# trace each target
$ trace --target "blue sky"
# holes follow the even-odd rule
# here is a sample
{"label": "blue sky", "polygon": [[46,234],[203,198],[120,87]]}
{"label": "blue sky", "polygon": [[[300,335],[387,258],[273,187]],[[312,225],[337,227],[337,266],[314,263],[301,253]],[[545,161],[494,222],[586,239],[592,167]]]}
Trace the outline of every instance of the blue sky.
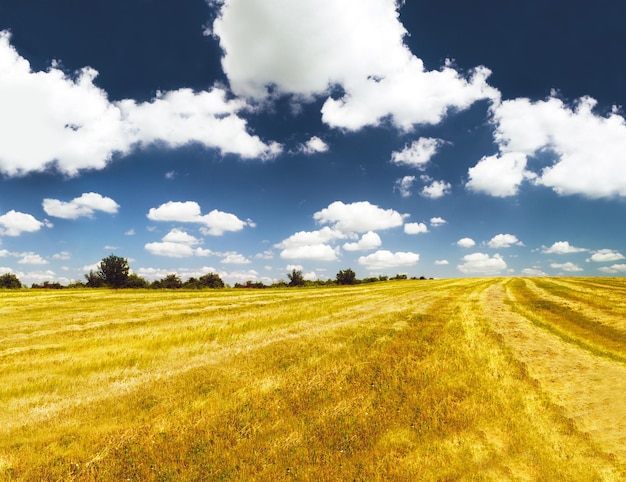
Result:
{"label": "blue sky", "polygon": [[129,259],[133,271],[151,280],[176,272],[184,279],[216,271],[228,283],[285,279],[291,268],[301,269],[308,279],[328,279],[349,266],[361,277],[406,273],[411,276],[441,277],[546,275],[623,276],[626,272],[626,123],[623,106],[626,100],[625,7],[618,2],[520,2],[443,0],[439,2],[374,0],[227,0],[171,2],[162,0],[0,1],[0,273],[13,272],[25,283],[78,280],[111,252]]}

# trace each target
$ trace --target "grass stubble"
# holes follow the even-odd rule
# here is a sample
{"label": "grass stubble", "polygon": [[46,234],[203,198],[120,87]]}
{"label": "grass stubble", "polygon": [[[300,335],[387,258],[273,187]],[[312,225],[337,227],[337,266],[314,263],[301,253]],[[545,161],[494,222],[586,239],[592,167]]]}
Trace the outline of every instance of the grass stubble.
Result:
{"label": "grass stubble", "polygon": [[[561,291],[525,280],[476,279],[390,282],[348,287],[259,291],[226,290],[193,292],[71,290],[59,292],[0,292],[0,480],[539,480],[624,480],[626,456],[622,450],[626,428],[618,397],[625,387],[616,380],[624,370],[617,317],[624,315],[624,307],[603,305],[572,292],[626,290],[626,284],[560,280]],[[592,332],[568,321],[573,309],[583,317],[587,305],[594,321],[610,327],[595,340]],[[534,308],[552,303],[546,313]]]}

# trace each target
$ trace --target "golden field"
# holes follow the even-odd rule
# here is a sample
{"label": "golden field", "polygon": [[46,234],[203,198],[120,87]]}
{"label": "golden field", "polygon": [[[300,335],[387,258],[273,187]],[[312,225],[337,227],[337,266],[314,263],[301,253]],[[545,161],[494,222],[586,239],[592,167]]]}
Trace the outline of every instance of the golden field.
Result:
{"label": "golden field", "polygon": [[167,291],[153,290],[25,290],[0,292],[0,480],[133,480],[137,481],[196,480],[308,480],[331,481],[529,480],[562,481],[626,480],[626,280],[602,278],[506,278],[385,282],[347,287],[247,290]]}

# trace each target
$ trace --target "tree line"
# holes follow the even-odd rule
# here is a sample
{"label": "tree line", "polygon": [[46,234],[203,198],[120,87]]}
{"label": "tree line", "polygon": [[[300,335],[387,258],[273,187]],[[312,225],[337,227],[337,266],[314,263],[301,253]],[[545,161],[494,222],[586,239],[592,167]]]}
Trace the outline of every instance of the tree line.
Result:
{"label": "tree line", "polygon": [[[65,286],[57,282],[45,281],[41,284],[33,283],[31,289],[56,289],[84,287],[89,288],[110,288],[117,289],[126,288],[187,289],[222,288],[227,286],[217,273],[208,273],[197,278],[192,277],[183,282],[177,274],[169,274],[162,279],[151,282],[134,273],[130,273],[130,267],[127,259],[112,254],[102,259],[97,268],[84,275],[85,281],[78,281]],[[293,287],[335,285],[351,285],[383,281],[408,279],[407,275],[398,273],[395,277],[382,276],[357,279],[356,274],[351,268],[337,272],[335,279],[310,281],[305,279],[301,270],[294,269],[287,274],[288,282],[281,280],[268,286],[260,282],[249,280],[244,283],[235,283],[234,288],[250,288],[254,289],[280,287]],[[19,289],[25,287],[15,274],[8,273],[0,276],[0,289]],[[420,279],[426,279],[423,275]]]}

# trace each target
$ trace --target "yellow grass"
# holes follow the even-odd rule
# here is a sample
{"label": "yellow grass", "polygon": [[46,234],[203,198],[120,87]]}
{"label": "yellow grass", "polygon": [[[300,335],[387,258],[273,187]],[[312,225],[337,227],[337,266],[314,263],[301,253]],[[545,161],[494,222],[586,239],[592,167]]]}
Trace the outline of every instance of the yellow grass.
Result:
{"label": "yellow grass", "polygon": [[624,480],[626,476],[626,324],[626,281],[615,279],[474,279],[390,282],[356,286],[273,290],[162,291],[86,290],[0,292],[0,480],[372,480]]}

